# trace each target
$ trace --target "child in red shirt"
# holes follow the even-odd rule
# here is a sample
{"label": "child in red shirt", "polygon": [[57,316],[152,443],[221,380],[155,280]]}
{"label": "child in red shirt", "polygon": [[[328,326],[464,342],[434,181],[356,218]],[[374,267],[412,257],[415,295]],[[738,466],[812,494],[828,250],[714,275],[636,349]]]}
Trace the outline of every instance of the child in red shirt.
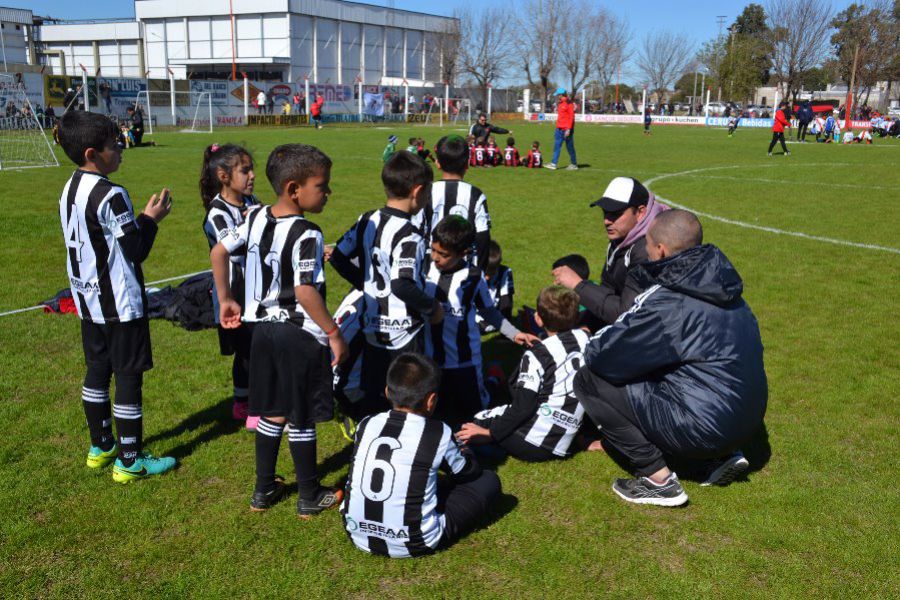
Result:
{"label": "child in red shirt", "polygon": [[539,168],[543,167],[542,156],[540,149],[540,144],[538,141],[534,141],[531,149],[528,153],[525,160],[525,166],[529,168]]}
{"label": "child in red shirt", "polygon": [[515,167],[521,165],[522,161],[519,152],[515,146],[515,141],[513,137],[509,137],[507,140],[507,145],[503,153],[503,162],[504,166]]}

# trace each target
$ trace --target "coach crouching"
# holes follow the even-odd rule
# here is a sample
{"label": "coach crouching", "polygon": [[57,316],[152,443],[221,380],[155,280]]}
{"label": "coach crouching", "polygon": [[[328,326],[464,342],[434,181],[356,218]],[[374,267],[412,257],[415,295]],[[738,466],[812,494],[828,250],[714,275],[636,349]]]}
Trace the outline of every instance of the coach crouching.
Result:
{"label": "coach crouching", "polygon": [[631,273],[646,289],[622,317],[592,338],[585,351],[585,365],[574,380],[574,392],[607,443],[623,454],[637,478],[616,480],[612,489],[627,502],[665,506],[683,505],[688,499],[675,473],[668,469],[663,453],[678,458],[719,458],[704,485],[728,483],[750,465],[738,450],[761,426],[767,403],[767,382],[763,364],[763,348],[757,321],[742,297],[742,280],[726,256],[714,245],[702,245],[702,227],[694,214],[679,209],[658,214],[645,239],[650,260]]}

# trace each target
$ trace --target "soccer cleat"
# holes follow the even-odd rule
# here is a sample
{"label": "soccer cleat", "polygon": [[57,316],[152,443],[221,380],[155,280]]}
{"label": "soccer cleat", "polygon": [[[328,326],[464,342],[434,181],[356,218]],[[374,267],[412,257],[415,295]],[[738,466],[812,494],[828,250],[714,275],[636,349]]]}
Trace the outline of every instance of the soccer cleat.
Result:
{"label": "soccer cleat", "polygon": [[787,156],[790,156],[791,155],[790,151],[789,151],[785,152],[786,157]]}
{"label": "soccer cleat", "polygon": [[656,484],[646,476],[633,479],[617,479],[612,487],[613,491],[625,501],[638,504],[647,504],[670,507],[683,505],[688,501],[688,497],[681,485],[676,474],[672,473],[664,484]]}
{"label": "soccer cleat", "polygon": [[769,152],[767,156],[771,157],[772,156],[773,156],[771,152]]}
{"label": "soccer cleat", "polygon": [[92,446],[89,450],[86,461],[87,467],[95,469],[106,467],[114,461],[118,453],[117,445],[114,444],[109,450],[103,451],[100,447]]}
{"label": "soccer cleat", "polygon": [[315,498],[311,500],[307,500],[298,497],[297,506],[298,517],[304,519],[308,519],[328,509],[339,505],[343,498],[343,490],[334,488],[324,487],[320,487]]}
{"label": "soccer cleat", "polygon": [[545,165],[544,166],[544,167],[551,170],[555,170],[557,169],[557,165],[554,163],[549,163]]}
{"label": "soccer cleat", "polygon": [[565,170],[578,170],[579,168],[577,164],[571,164],[565,168],[567,169]]}
{"label": "soccer cleat", "polygon": [[255,432],[260,419],[260,416],[247,416],[245,424],[245,427],[247,431]]}
{"label": "soccer cleat", "polygon": [[284,480],[280,475],[276,475],[273,488],[266,492],[255,490],[251,498],[250,505],[250,510],[254,512],[262,512],[268,510],[282,499],[286,490]]}
{"label": "soccer cleat", "polygon": [[701,486],[708,486],[717,485],[724,486],[729,484],[738,476],[745,472],[750,466],[749,462],[739,450],[728,458],[722,461],[715,466]]}
{"label": "soccer cleat", "polygon": [[342,416],[338,424],[342,435],[345,439],[351,443],[355,441],[355,436],[357,428],[357,423],[351,418],[347,416]]}
{"label": "soccer cleat", "polygon": [[132,465],[127,467],[117,458],[114,464],[112,474],[113,480],[119,483],[127,483],[152,476],[162,474],[174,468],[176,464],[176,460],[171,457],[155,457],[147,453],[140,453]]}
{"label": "soccer cleat", "polygon": [[234,420],[239,421],[245,421],[248,417],[248,402],[246,398],[240,400],[235,398],[233,402],[232,411],[232,416]]}

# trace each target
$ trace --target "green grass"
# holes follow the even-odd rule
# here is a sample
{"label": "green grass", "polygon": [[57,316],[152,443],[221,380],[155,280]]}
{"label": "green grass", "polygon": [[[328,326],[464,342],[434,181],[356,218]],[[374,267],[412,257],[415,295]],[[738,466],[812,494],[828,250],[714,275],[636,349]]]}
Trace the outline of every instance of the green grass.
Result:
{"label": "green grass", "polygon": [[[145,437],[150,450],[179,457],[179,470],[155,480],[122,487],[82,466],[89,442],[79,399],[83,365],[77,318],[33,312],[0,318],[0,580],[1,597],[397,597],[573,598],[578,597],[898,597],[898,495],[896,481],[900,380],[900,328],[897,309],[900,255],[763,232],[703,218],[706,240],[723,248],[745,280],[745,296],[761,322],[770,390],[767,432],[751,448],[756,470],[746,480],[718,490],[685,483],[692,503],[681,510],[636,507],[617,500],[609,486],[622,471],[603,454],[582,454],[560,464],[528,465],[511,459],[498,467],[507,497],[505,516],[445,552],[416,561],[391,561],[362,554],[345,538],[336,510],[309,522],[297,521],[292,500],[261,516],[247,511],[253,478],[253,439],[229,424],[230,362],[218,355],[215,331],[189,333],[160,320],[152,323],[155,368],[144,377]],[[647,178],[695,169],[726,168],[661,179],[650,187],[659,195],[702,212],[748,223],[842,240],[900,248],[897,226],[900,221],[900,143],[878,140],[875,146],[792,145],[793,156],[766,158],[767,131],[740,130],[732,140],[722,130],[657,126],[649,139],[636,127],[581,126],[576,133],[581,172],[479,169],[468,177],[488,194],[496,237],[516,275],[517,303],[532,304],[555,258],[575,251],[586,255],[598,274],[606,248],[599,213],[587,206],[616,174]],[[164,185],[173,189],[175,205],[144,268],[148,282],[208,267],[197,181],[203,146],[212,141],[245,143],[261,165],[275,144],[296,141],[317,144],[334,159],[333,194],[325,213],[315,219],[332,242],[363,212],[382,203],[379,169],[387,135],[439,137],[437,128],[405,128],[223,129],[212,135],[159,134],[159,146],[128,151],[114,180],[128,187],[137,208]],[[65,257],[58,217],[58,196],[72,169],[62,168],[0,173],[4,193],[0,232],[0,312],[35,304],[66,286]],[[325,483],[336,484],[346,475],[344,443],[333,424],[319,426],[319,458]],[[550,154],[551,126],[512,123],[521,150],[538,138]],[[334,307],[347,286],[329,271],[330,304]],[[510,345],[491,341],[486,352],[514,360]],[[265,202],[273,199],[260,168],[257,193]],[[279,471],[292,471],[285,443]]]}

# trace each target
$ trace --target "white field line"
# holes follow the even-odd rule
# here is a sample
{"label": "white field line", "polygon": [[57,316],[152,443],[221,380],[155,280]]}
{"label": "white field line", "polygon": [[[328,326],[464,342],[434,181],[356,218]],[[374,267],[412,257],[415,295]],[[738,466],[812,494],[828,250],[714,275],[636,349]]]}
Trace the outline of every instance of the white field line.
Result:
{"label": "white field line", "polygon": [[[659,195],[655,195],[663,202],[673,207],[691,211],[700,216],[720,222],[740,227],[762,231],[778,235],[785,235],[815,241],[857,248],[900,254],[900,249],[872,244],[868,244],[833,238],[826,237],[762,226],[731,219],[708,213],[701,212],[667,199]],[[644,182],[644,185],[648,187],[652,184],[665,179],[703,173],[714,170],[745,168],[745,165],[735,165],[728,167],[716,167],[696,169],[656,176]],[[802,165],[809,167],[819,165]]]}
{"label": "white field line", "polygon": [[755,178],[747,178],[718,175],[685,175],[684,177],[703,179],[731,180],[743,182],[766,183],[772,183],[784,185],[823,185],[829,187],[835,187],[859,189],[890,190],[898,190],[897,186],[882,186],[859,184],[833,183],[818,182],[814,184],[803,180],[786,180]]}
{"label": "white field line", "polygon": [[[193,276],[209,272],[209,270],[200,271],[162,279],[145,283],[145,288],[154,285],[173,281],[186,279]],[[0,317],[8,316],[35,310],[43,309],[45,305],[38,305],[29,307],[13,310],[0,313]]]}

